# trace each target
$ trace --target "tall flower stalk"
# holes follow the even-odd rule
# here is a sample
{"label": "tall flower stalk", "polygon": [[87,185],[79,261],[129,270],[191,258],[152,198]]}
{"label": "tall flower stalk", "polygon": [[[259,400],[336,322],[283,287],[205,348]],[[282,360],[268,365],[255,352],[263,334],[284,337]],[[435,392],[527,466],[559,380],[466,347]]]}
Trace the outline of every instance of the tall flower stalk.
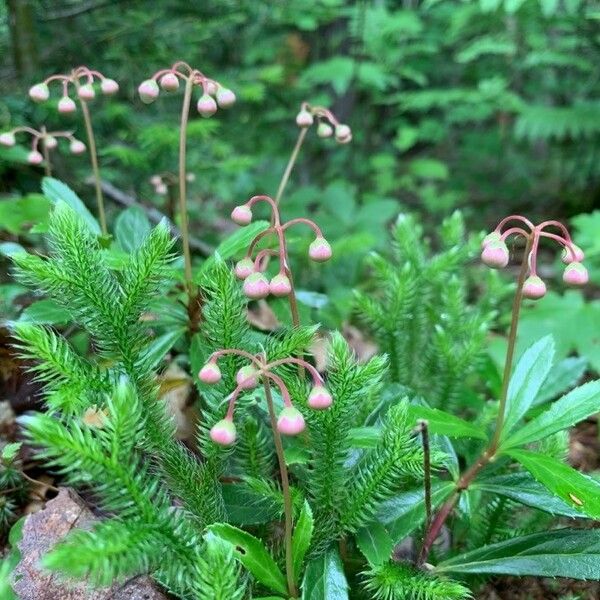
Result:
{"label": "tall flower stalk", "polygon": [[85,144],[74,137],[72,132],[66,131],[54,131],[50,132],[44,127],[39,130],[26,126],[21,126],[0,134],[0,144],[9,147],[16,145],[16,134],[27,133],[31,138],[31,149],[27,156],[27,162],[32,165],[41,165],[43,162],[46,176],[52,176],[52,167],[49,153],[58,147],[58,139],[63,138],[69,141],[71,154],[80,154],[85,152],[86,148]]}
{"label": "tall flower stalk", "polygon": [[[232,354],[247,359],[249,363],[240,369],[236,376],[237,386],[228,397],[228,407],[225,417],[214,425],[210,432],[211,439],[216,443],[225,446],[230,446],[236,441],[237,433],[234,421],[235,402],[243,392],[255,389],[261,382],[263,386],[280,472],[284,505],[285,526],[284,541],[287,586],[290,597],[296,598],[298,594],[294,578],[292,544],[293,520],[293,505],[281,434],[291,436],[301,433],[305,428],[305,421],[301,413],[293,406],[288,388],[281,377],[276,374],[275,369],[285,365],[297,365],[309,373],[313,381],[313,386],[308,396],[307,403],[314,410],[324,410],[331,406],[332,398],[325,386],[323,379],[313,365],[299,358],[290,357],[268,362],[263,354],[253,355],[245,351],[236,349],[223,349],[212,354],[199,373],[200,381],[209,384],[218,383],[221,379],[221,373],[218,362],[221,357]],[[271,384],[277,387],[283,400],[283,409],[276,416],[271,389]]]}
{"label": "tall flower stalk", "polygon": [[534,300],[542,298],[546,292],[546,283],[538,276],[537,263],[540,240],[547,238],[557,243],[563,248],[562,260],[566,265],[562,278],[567,285],[580,286],[585,285],[589,279],[587,270],[581,262],[584,258],[584,252],[573,243],[567,228],[560,221],[551,220],[535,225],[525,217],[518,215],[511,215],[502,220],[493,231],[484,238],[482,245],[482,261],[491,268],[505,268],[509,262],[510,254],[506,242],[509,237],[519,237],[525,239],[525,247],[521,264],[513,303],[498,411],[493,434],[487,447],[473,464],[459,478],[453,492],[426,529],[423,543],[419,557],[419,564],[424,563],[445,522],[452,512],[462,492],[467,489],[478,474],[496,455],[499,447],[505,420],[508,392],[515,350],[520,312],[523,297]]}
{"label": "tall flower stalk", "polygon": [[97,206],[101,230],[104,237],[108,233],[97,153],[96,144],[88,103],[95,98],[94,82],[99,81],[102,93],[106,95],[112,95],[118,92],[119,86],[115,80],[105,77],[102,73],[90,69],[86,66],[80,66],[72,70],[70,74],[59,74],[50,76],[40,83],[36,84],[29,89],[29,97],[36,102],[44,102],[50,98],[49,84],[59,81],[62,86],[62,96],[58,103],[58,110],[62,115],[76,112],[77,106],[74,100],[69,96],[69,86],[73,87],[79,103],[83,117],[88,142],[90,158],[94,178]]}
{"label": "tall flower stalk", "polygon": [[187,134],[189,115],[193,92],[195,86],[199,87],[202,92],[196,106],[200,116],[207,118],[213,116],[219,108],[230,108],[235,102],[236,98],[234,93],[229,89],[224,87],[217,81],[206,76],[200,71],[193,68],[185,62],[177,61],[170,68],[157,71],[152,77],[142,82],[138,88],[139,95],[142,101],[147,104],[151,103],[158,98],[161,89],[167,92],[174,92],[179,89],[181,80],[184,86],[184,91],[180,117],[179,154],[178,180],[180,225],[184,258],[184,270],[186,291],[188,296],[188,310],[191,310],[196,295],[193,280],[191,253],[189,241],[189,226],[187,208],[186,169]]}

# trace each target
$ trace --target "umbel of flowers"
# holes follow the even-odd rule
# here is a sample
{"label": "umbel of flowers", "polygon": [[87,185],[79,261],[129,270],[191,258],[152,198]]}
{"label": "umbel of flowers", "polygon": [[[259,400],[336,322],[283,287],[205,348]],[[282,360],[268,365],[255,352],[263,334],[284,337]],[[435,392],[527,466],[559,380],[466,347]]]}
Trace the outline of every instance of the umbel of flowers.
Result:
{"label": "umbel of flowers", "polygon": [[299,127],[304,128],[310,128],[316,121],[317,125],[317,135],[322,138],[328,138],[334,136],[337,142],[343,144],[349,143],[352,139],[352,133],[350,128],[347,124],[340,123],[333,113],[327,108],[319,106],[312,106],[307,102],[303,102],[300,110],[296,117],[296,122]]}
{"label": "umbel of flowers", "polygon": [[249,364],[241,368],[236,375],[237,386],[228,397],[228,409],[225,417],[214,425],[209,434],[215,443],[226,446],[234,443],[236,439],[236,428],[233,420],[236,401],[242,392],[256,388],[261,380],[266,379],[273,383],[280,391],[284,407],[279,414],[277,420],[277,430],[284,435],[297,435],[305,429],[305,422],[301,413],[293,406],[288,389],[284,382],[274,371],[277,367],[294,364],[306,369],[312,378],[313,384],[307,400],[308,406],[316,410],[328,409],[332,403],[332,398],[325,386],[323,379],[313,365],[299,358],[290,357],[267,363],[263,355],[253,355],[242,350],[234,349],[225,349],[213,353],[206,364],[201,369],[198,376],[201,381],[207,384],[217,384],[221,379],[221,372],[217,362],[222,356],[234,354],[248,359]]}
{"label": "umbel of flowers", "polygon": [[587,270],[583,264],[584,254],[582,250],[572,242],[569,232],[563,224],[554,220],[549,220],[536,225],[524,217],[517,215],[512,215],[503,219],[494,230],[484,238],[482,245],[482,259],[485,264],[493,268],[505,268],[509,261],[509,252],[506,242],[510,236],[520,236],[526,239],[526,258],[528,262],[528,273],[523,285],[523,296],[532,299],[538,299],[544,296],[546,292],[546,285],[537,273],[537,258],[540,240],[545,237],[557,243],[563,248],[562,261],[567,265],[563,273],[563,279],[565,283],[575,286],[581,286],[586,284],[589,278]]}

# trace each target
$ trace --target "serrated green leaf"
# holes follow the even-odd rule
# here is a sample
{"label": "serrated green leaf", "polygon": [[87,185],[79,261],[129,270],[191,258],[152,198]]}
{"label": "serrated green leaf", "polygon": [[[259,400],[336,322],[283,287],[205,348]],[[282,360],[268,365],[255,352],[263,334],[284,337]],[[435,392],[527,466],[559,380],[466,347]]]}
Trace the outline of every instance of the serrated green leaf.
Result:
{"label": "serrated green leaf", "polygon": [[138,249],[151,230],[151,224],[146,214],[142,208],[137,206],[131,206],[120,213],[116,220],[114,227],[114,232],[115,238],[122,250],[129,253]]}
{"label": "serrated green leaf", "polygon": [[94,234],[100,235],[101,231],[100,227],[97,221],[79,197],[64,183],[56,179],[49,177],[44,177],[42,181],[42,189],[43,193],[49,200],[55,204],[61,201],[64,202],[80,215],[85,223]]}
{"label": "serrated green leaf", "polygon": [[265,523],[273,520],[279,518],[279,510],[272,498],[267,498],[251,488],[245,483],[236,483],[222,485],[222,492],[228,519],[232,523],[238,525],[255,525]]}
{"label": "serrated green leaf", "polygon": [[505,453],[515,459],[529,471],[537,481],[544,485],[548,490],[559,497],[570,506],[584,514],[595,519],[600,519],[600,483],[588,476],[583,474],[554,458],[530,451],[514,449]]}
{"label": "serrated green leaf", "polygon": [[307,501],[305,500],[301,511],[294,528],[292,539],[292,551],[294,578],[296,582],[300,574],[303,561],[311,541],[314,527],[314,523],[312,511]]}
{"label": "serrated green leaf", "polygon": [[600,379],[585,384],[573,390],[552,404],[550,408],[513,433],[506,441],[501,444],[501,448],[511,448],[524,445],[547,437],[552,434],[572,426],[591,415],[600,411]]}
{"label": "serrated green leaf", "polygon": [[473,550],[445,561],[434,567],[437,573],[484,573],[507,574],[521,576],[566,577],[576,579],[597,579],[600,571],[600,530],[563,529],[519,537]]}
{"label": "serrated green leaf", "polygon": [[186,328],[181,327],[179,328],[174,328],[158,337],[151,342],[143,354],[141,359],[148,368],[153,369],[157,368],[167,353],[171,350],[178,340],[182,338],[186,331]]}
{"label": "serrated green leaf", "polygon": [[277,564],[267,550],[262,541],[248,533],[229,524],[220,523],[209,526],[209,531],[232,545],[232,549],[237,558],[252,575],[261,583],[267,587],[281,594],[286,594],[287,588],[285,578]]}
{"label": "serrated green leaf", "polygon": [[587,367],[587,359],[584,357],[570,357],[561,361],[553,366],[534,402],[532,406],[537,406],[546,402],[564,393],[575,386],[584,374]]}
{"label": "serrated green leaf", "polygon": [[375,521],[360,529],[356,534],[356,541],[359,548],[371,566],[378,566],[388,561],[392,553],[394,542],[384,526],[380,523]]}
{"label": "serrated green leaf", "polygon": [[430,433],[445,435],[451,437],[469,437],[483,439],[487,439],[485,432],[479,427],[467,422],[462,419],[444,411],[419,405],[410,405],[408,409],[408,414],[409,418],[415,420],[423,419],[427,420]]}
{"label": "serrated green leaf", "polygon": [[343,570],[343,566],[337,549],[332,548],[327,552],[311,560],[307,565],[304,576],[302,586],[302,600],[348,600],[348,584]]}

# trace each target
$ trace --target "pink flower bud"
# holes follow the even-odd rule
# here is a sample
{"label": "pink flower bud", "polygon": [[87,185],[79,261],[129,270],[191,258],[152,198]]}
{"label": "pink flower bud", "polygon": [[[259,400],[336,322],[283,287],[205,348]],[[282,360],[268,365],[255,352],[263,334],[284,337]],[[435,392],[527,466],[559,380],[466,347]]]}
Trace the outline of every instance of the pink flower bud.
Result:
{"label": "pink flower bud", "polygon": [[168,92],[173,92],[179,89],[179,80],[177,76],[173,73],[167,73],[160,79],[160,85],[162,89]]}
{"label": "pink flower bud", "polygon": [[352,134],[351,130],[349,126],[344,124],[340,124],[335,127],[335,136],[336,140],[340,143],[349,143],[352,138]]}
{"label": "pink flower bud", "polygon": [[155,80],[149,79],[142,82],[138,87],[138,91],[140,98],[144,103],[149,104],[155,101],[158,96],[160,91],[158,85]]}
{"label": "pink flower bud", "polygon": [[494,231],[486,235],[482,241],[481,246],[482,249],[486,247],[489,243],[494,242],[501,242],[501,236],[500,232],[496,231]]}
{"label": "pink flower bud", "polygon": [[481,254],[482,261],[488,266],[492,268],[504,268],[508,264],[509,258],[509,252],[506,244],[502,241],[489,241],[484,247]]}
{"label": "pink flower bud", "polygon": [[234,270],[236,277],[241,280],[245,279],[253,273],[254,273],[254,263],[251,258],[246,257],[236,263]]}
{"label": "pink flower bud", "polygon": [[268,296],[270,292],[269,282],[263,274],[258,272],[255,272],[251,274],[244,280],[243,289],[244,294],[249,298],[255,300],[264,298]]}
{"label": "pink flower bud", "polygon": [[232,420],[225,418],[215,424],[210,431],[210,438],[216,443],[223,446],[230,446],[236,441],[236,428]]}
{"label": "pink flower bud", "polygon": [[236,375],[236,382],[239,387],[246,390],[250,390],[256,388],[258,384],[257,369],[251,365],[247,365],[239,370]]}
{"label": "pink flower bud", "polygon": [[312,389],[309,395],[308,400],[308,405],[312,408],[318,410],[326,409],[330,407],[333,401],[331,396],[325,387],[321,385],[315,385]]}
{"label": "pink flower bud", "polygon": [[217,84],[215,82],[211,81],[207,81],[204,90],[205,88],[205,93],[210,94],[208,95],[214,96],[217,94],[218,88]]}
{"label": "pink flower bud", "polygon": [[53,136],[49,135],[45,135],[47,136],[44,136],[43,141],[44,146],[48,149],[54,149],[57,147],[58,143],[57,139]]}
{"label": "pink flower bud", "polygon": [[75,101],[68,96],[62,96],[58,103],[58,109],[59,113],[63,114],[67,114],[71,113],[76,112],[77,109]]}
{"label": "pink flower bud", "polygon": [[196,175],[193,173],[186,173],[185,179],[189,182],[194,182],[196,179]]}
{"label": "pink flower bud", "polygon": [[93,86],[90,84],[83,84],[78,90],[78,94],[79,98],[85,101],[89,101],[95,99],[95,92]]}
{"label": "pink flower bud", "polygon": [[112,79],[106,78],[101,81],[101,90],[103,94],[108,95],[113,95],[118,92],[119,86],[117,82]]}
{"label": "pink flower bud", "polygon": [[156,187],[162,183],[162,179],[160,175],[152,175],[149,180],[150,184]]}
{"label": "pink flower bud", "polygon": [[217,104],[215,100],[211,96],[207,94],[203,94],[200,98],[197,103],[197,109],[201,116],[207,118],[215,114],[217,110]]}
{"label": "pink flower bud", "polygon": [[546,293],[546,285],[540,277],[536,276],[530,276],[524,281],[523,292],[523,296],[530,299],[539,299],[543,297]]}
{"label": "pink flower bud", "polygon": [[325,238],[321,237],[317,237],[309,246],[309,257],[313,260],[317,262],[324,262],[330,259],[332,255],[332,250],[330,245]]}
{"label": "pink flower bud", "polygon": [[321,138],[328,138],[332,136],[333,134],[333,129],[331,125],[327,123],[324,122],[320,122],[317,129],[317,135]]}
{"label": "pink flower bud", "polygon": [[243,226],[248,225],[252,220],[252,213],[251,208],[246,205],[239,205],[234,208],[231,214],[231,219],[237,224]]}
{"label": "pink flower bud", "polygon": [[27,158],[27,162],[32,165],[38,165],[42,163],[43,161],[43,157],[41,153],[37,151],[32,151],[28,153]]}
{"label": "pink flower bud", "polygon": [[271,279],[269,286],[270,293],[277,297],[281,297],[289,295],[291,291],[291,283],[288,277],[284,273],[280,273]]}
{"label": "pink flower bud", "polygon": [[296,115],[296,124],[302,128],[309,127],[313,124],[314,120],[313,115],[308,111],[303,109]]}
{"label": "pink flower bud", "polygon": [[16,141],[15,135],[11,132],[8,132],[0,134],[0,144],[4,146],[10,147],[15,145]]}
{"label": "pink flower bud", "polygon": [[583,250],[575,244],[571,244],[572,251],[570,247],[564,247],[561,258],[564,264],[568,264],[574,262],[582,262],[585,257]]}
{"label": "pink flower bud", "polygon": [[71,141],[70,145],[70,149],[71,153],[76,154],[76,155],[84,153],[86,150],[86,145],[81,141],[75,139]]}
{"label": "pink flower bud", "polygon": [[216,100],[219,107],[224,108],[228,108],[232,106],[236,101],[236,97],[233,91],[227,88],[219,87],[216,93]]}
{"label": "pink flower bud", "polygon": [[32,100],[36,102],[42,102],[48,100],[49,96],[49,90],[48,86],[44,83],[40,83],[35,85],[31,87],[29,91],[29,95]]}
{"label": "pink flower bud", "polygon": [[214,384],[220,381],[222,376],[221,371],[217,363],[213,361],[210,361],[203,366],[198,375],[199,379],[204,383],[209,384]]}
{"label": "pink flower bud", "polygon": [[168,188],[166,184],[162,182],[156,186],[155,187],[155,192],[159,195],[166,195],[168,192]]}
{"label": "pink flower bud", "polygon": [[280,433],[287,435],[296,435],[302,432],[305,428],[305,422],[301,413],[295,408],[290,406],[283,409],[279,415],[277,422],[277,428]]}
{"label": "pink flower bud", "polygon": [[582,286],[588,283],[589,279],[589,275],[587,269],[579,262],[571,262],[565,269],[563,276],[563,281],[569,285],[578,286]]}

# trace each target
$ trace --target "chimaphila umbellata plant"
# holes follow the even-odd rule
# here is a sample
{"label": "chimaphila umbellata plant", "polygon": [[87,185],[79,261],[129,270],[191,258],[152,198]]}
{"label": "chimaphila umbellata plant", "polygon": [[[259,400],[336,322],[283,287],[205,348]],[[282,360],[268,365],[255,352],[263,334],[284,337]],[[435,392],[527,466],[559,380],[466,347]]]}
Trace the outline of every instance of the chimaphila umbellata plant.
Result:
{"label": "chimaphila umbellata plant", "polygon": [[50,151],[54,150],[59,146],[58,138],[65,138],[69,143],[69,148],[71,153],[77,155],[86,152],[86,147],[84,143],[74,137],[73,133],[68,131],[48,131],[43,126],[40,131],[27,126],[16,127],[9,131],[0,134],[0,144],[9,147],[16,145],[16,135],[22,133],[27,133],[31,138],[31,150],[27,156],[27,162],[32,165],[37,165],[44,164],[45,172],[46,176],[52,176],[52,171],[50,156]]}

